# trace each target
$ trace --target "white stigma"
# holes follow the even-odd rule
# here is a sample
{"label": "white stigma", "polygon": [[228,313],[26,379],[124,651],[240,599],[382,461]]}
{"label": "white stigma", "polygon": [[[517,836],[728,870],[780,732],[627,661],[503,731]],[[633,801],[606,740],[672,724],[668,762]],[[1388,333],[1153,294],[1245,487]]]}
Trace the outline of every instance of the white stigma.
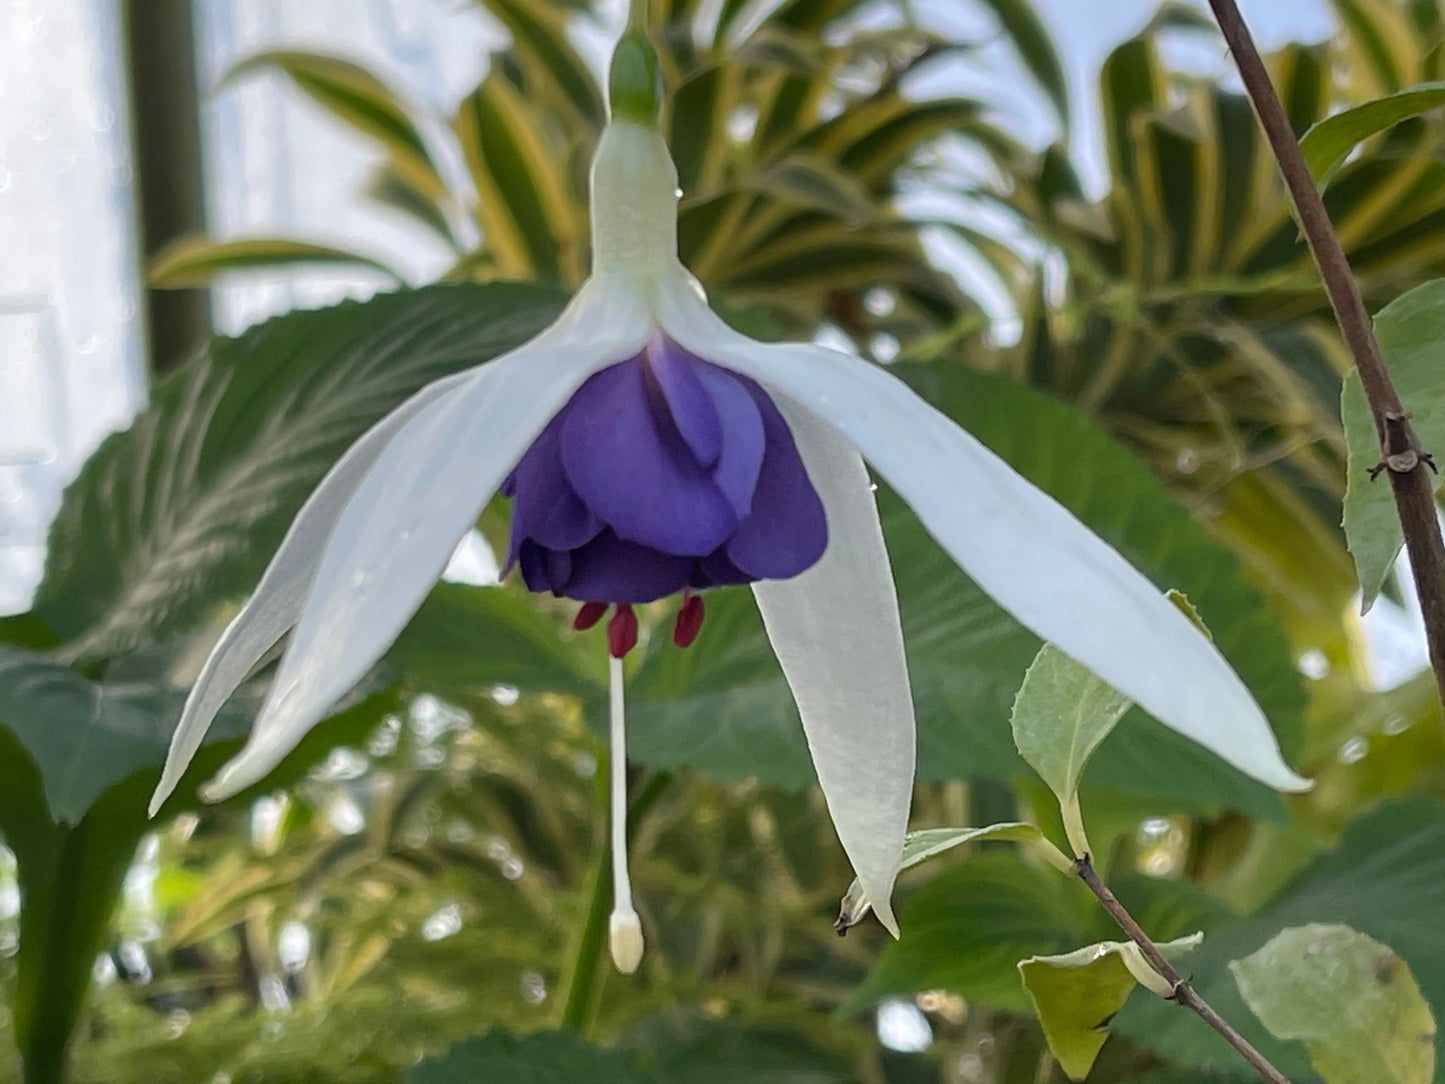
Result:
{"label": "white stigma", "polygon": [[627,865],[626,816],[626,750],[623,664],[621,658],[609,657],[610,743],[610,818],[614,905],[609,924],[609,947],[616,969],[625,975],[636,971],[643,955],[644,941],[639,918],[633,906],[631,888]]}

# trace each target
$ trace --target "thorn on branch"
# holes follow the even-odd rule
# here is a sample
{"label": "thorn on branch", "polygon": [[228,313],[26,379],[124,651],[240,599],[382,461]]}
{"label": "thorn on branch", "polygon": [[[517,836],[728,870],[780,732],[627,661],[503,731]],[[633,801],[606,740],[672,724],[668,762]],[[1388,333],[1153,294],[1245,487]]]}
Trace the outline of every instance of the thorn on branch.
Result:
{"label": "thorn on branch", "polygon": [[1393,473],[1408,474],[1423,462],[1434,474],[1438,471],[1432,455],[1422,449],[1409,421],[1409,413],[1386,411],[1381,415],[1381,460],[1367,472],[1370,480],[1374,480],[1387,469]]}

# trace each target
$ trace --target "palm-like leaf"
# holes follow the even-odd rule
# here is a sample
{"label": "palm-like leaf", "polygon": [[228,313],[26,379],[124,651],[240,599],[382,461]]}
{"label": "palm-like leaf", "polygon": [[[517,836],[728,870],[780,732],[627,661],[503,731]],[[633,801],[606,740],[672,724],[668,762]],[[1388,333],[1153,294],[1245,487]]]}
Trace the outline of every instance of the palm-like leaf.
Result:
{"label": "palm-like leaf", "polygon": [[[1004,358],[974,359],[1050,389],[1086,407],[1153,462],[1158,472],[1194,494],[1294,618],[1299,635],[1338,637],[1338,614],[1355,585],[1337,527],[1344,482],[1343,442],[1338,419],[1339,381],[1349,362],[1270,154],[1245,98],[1211,83],[1170,73],[1161,61],[1157,36],[1151,31],[1117,48],[1102,71],[1100,97],[1112,187],[1099,202],[1083,201],[1077,179],[1057,149],[1030,160],[1008,199],[1030,228],[1066,258],[1063,302],[1045,302],[1042,288],[1023,298],[1023,340]],[[1438,160],[1442,129],[1411,120],[1381,138],[1378,151],[1348,163],[1334,175],[1326,200],[1372,308],[1422,278],[1445,272],[1445,167]],[[1286,46],[1268,61],[1293,126],[1300,133],[1340,105],[1331,72],[1373,50],[1387,49],[1398,78],[1410,83],[1430,73],[1435,57],[1417,46],[1389,48],[1389,28],[1405,16],[1396,4],[1352,2],[1344,33],[1328,46]],[[1307,567],[1278,560],[1287,544],[1313,554]],[[1360,84],[1373,93],[1389,81],[1379,70]],[[1364,40],[1366,26],[1374,28],[1375,46]]]}
{"label": "palm-like leaf", "polygon": [[[683,189],[679,233],[684,261],[732,306],[758,306],[783,331],[809,335],[823,318],[852,308],[862,290],[884,285],[898,294],[893,324],[904,333],[932,330],[973,306],[950,275],[931,265],[920,244],[921,223],[895,206],[899,171],[944,137],[970,142],[990,155],[1015,158],[1020,150],[969,98],[914,99],[899,89],[904,78],[946,51],[944,44],[902,19],[890,27],[823,35],[824,27],[847,24],[866,0],[785,0],[760,19],[752,4],[670,0],[654,4],[652,32],[671,94],[667,126]],[[262,54],[237,70],[275,67],[344,122],[385,148],[388,156],[367,191],[460,251],[449,278],[523,278],[575,288],[589,268],[585,170],[606,115],[592,69],[564,32],[578,5],[564,0],[477,0],[511,35],[510,47],[493,55],[487,75],[444,125],[466,166],[471,191],[455,191],[442,181],[406,98],[348,62],[295,52]],[[1005,34],[1015,35],[1028,67],[1056,100],[1058,63],[1036,25],[1011,4],[995,5]],[[481,242],[469,250],[458,245],[457,209],[476,224]]]}

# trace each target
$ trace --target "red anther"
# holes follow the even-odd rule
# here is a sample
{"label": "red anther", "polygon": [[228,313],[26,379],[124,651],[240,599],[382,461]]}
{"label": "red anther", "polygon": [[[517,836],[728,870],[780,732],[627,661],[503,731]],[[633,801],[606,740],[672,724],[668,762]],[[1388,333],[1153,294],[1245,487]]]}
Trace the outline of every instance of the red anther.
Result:
{"label": "red anther", "polygon": [[604,602],[588,602],[582,606],[574,617],[573,628],[579,631],[589,629],[598,623],[606,612],[608,604]]}
{"label": "red anther", "polygon": [[704,616],[704,606],[702,598],[698,595],[686,594],[676,616],[672,638],[675,645],[681,648],[686,648],[694,642],[700,630]]}
{"label": "red anther", "polygon": [[621,659],[638,641],[638,625],[636,617],[630,605],[618,604],[613,615],[609,620],[606,627],[609,653],[613,657]]}

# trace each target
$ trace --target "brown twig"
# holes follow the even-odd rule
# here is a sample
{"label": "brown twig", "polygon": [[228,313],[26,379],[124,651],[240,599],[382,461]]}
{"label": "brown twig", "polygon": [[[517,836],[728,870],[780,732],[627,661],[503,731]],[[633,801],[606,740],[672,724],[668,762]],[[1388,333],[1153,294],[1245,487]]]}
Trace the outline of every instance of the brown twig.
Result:
{"label": "brown twig", "polygon": [[1210,0],[1210,4],[1274,155],[1353,360],[1373,416],[1381,448],[1380,469],[1388,473],[1424,619],[1429,653],[1440,697],[1445,703],[1445,543],[1441,537],[1434,499],[1433,461],[1421,448],[1386,369],[1355,279],[1280,101],[1234,0]]}
{"label": "brown twig", "polygon": [[1174,968],[1093,869],[1090,858],[1086,856],[1075,861],[1075,872],[1158,972],[1171,986],[1169,999],[1195,1012],[1254,1068],[1261,1078],[1271,1084],[1291,1084],[1287,1079],[1255,1048],[1212,1008]]}

